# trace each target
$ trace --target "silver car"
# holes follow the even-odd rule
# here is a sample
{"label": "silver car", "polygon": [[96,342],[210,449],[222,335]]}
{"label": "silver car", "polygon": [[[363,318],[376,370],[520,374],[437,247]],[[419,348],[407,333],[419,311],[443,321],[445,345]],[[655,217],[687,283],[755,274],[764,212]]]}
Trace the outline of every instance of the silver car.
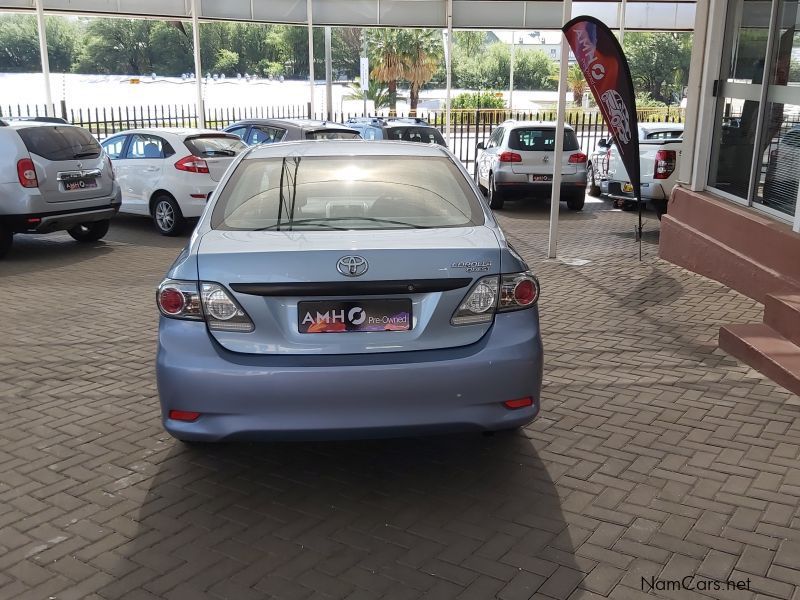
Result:
{"label": "silver car", "polygon": [[[479,153],[477,163],[477,184],[486,191],[491,209],[502,209],[506,199],[551,194],[552,188],[556,123],[508,120],[496,127],[487,144],[479,143],[477,149]],[[560,161],[562,178],[561,189],[561,199],[566,201],[569,209],[579,211],[584,207],[587,177],[587,156],[581,151],[577,137],[572,127],[565,125],[564,146]]]}
{"label": "silver car", "polygon": [[267,144],[282,142],[309,140],[360,139],[359,132],[353,128],[333,122],[305,119],[252,119],[240,121],[232,124],[223,130],[237,136],[249,145]]}
{"label": "silver car", "polygon": [[232,439],[331,439],[470,430],[490,431],[520,427],[531,421],[539,410],[543,358],[537,303],[540,285],[528,265],[509,245],[468,174],[448,150],[437,146],[398,142],[330,141],[289,143],[253,147],[236,158],[200,220],[188,244],[156,291],[160,313],[157,377],[164,426],[171,435],[183,441],[214,441]]}
{"label": "silver car", "polygon": [[101,239],[108,231],[110,218],[120,209],[121,195],[109,160],[99,144],[90,133],[80,127],[30,120],[22,120],[0,125],[0,258],[10,250],[14,235],[20,233],[47,233],[65,229],[76,241],[91,242]]}

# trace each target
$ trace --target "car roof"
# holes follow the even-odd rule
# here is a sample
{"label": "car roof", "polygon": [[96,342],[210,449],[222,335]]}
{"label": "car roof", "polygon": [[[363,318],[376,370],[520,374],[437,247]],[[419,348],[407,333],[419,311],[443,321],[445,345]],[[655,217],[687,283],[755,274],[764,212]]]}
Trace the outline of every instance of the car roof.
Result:
{"label": "car roof", "polygon": [[79,126],[66,123],[60,123],[40,121],[30,120],[20,120],[10,119],[7,123],[9,127],[16,128],[47,127],[61,127],[80,128]]}
{"label": "car roof", "polygon": [[233,135],[220,130],[196,128],[186,128],[168,127],[166,128],[145,128],[133,129],[117,132],[109,136],[109,138],[121,135],[139,134],[162,135],[165,133],[174,135],[183,138],[199,135],[219,135],[227,137]]}
{"label": "car roof", "polygon": [[447,152],[443,147],[432,144],[422,144],[415,142],[391,141],[341,140],[319,140],[307,141],[300,141],[252,146],[243,159],[253,159],[292,156],[317,156],[321,157],[354,155],[363,156],[406,156],[439,157],[448,156]]}
{"label": "car roof", "polygon": [[347,125],[331,121],[318,120],[299,118],[264,118],[260,119],[246,119],[238,121],[227,126],[226,129],[239,126],[259,125],[285,126],[312,129],[334,129],[351,130],[352,128]]}
{"label": "car roof", "polygon": [[[555,121],[540,121],[518,120],[507,120],[500,124],[504,127],[517,128],[532,128],[553,129],[557,127],[558,123]],[[566,123],[564,125],[565,130],[569,130],[574,131],[574,128],[570,124]]]}

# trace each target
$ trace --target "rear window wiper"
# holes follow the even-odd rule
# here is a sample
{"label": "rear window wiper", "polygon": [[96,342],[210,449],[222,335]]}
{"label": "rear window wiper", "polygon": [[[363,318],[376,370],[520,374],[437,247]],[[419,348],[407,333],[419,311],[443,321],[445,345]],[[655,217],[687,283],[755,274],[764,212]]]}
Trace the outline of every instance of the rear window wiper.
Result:
{"label": "rear window wiper", "polygon": [[232,150],[208,150],[202,153],[207,157],[216,156],[235,156],[236,152]]}
{"label": "rear window wiper", "polygon": [[293,221],[278,223],[262,228],[258,228],[252,231],[266,231],[271,230],[284,231],[291,230],[294,225],[310,224],[313,223],[321,227],[333,230],[346,231],[349,229],[332,225],[322,222],[322,219],[303,219]]}

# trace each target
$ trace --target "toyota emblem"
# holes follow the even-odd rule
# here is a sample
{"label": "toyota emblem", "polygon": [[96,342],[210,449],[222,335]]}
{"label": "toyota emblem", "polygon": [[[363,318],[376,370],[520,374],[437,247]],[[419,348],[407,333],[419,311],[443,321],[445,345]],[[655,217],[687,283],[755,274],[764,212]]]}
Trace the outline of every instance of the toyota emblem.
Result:
{"label": "toyota emblem", "polygon": [[360,276],[367,272],[369,266],[367,260],[361,256],[353,255],[341,257],[337,263],[337,270],[343,275],[350,277],[355,277]]}

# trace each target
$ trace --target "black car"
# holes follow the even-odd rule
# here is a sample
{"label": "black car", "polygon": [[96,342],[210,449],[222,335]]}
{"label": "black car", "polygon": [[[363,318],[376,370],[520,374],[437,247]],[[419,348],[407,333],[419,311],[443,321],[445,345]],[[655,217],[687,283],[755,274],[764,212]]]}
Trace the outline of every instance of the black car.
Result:
{"label": "black car", "polygon": [[325,121],[304,119],[250,119],[234,123],[225,128],[225,132],[236,135],[249,145],[303,140],[346,139],[360,139],[358,131],[342,124]]}
{"label": "black car", "polygon": [[349,119],[346,124],[354,129],[358,130],[363,138],[367,140],[383,140],[406,141],[425,143],[432,143],[447,147],[446,142],[440,131],[421,118],[405,118],[365,117]]}

